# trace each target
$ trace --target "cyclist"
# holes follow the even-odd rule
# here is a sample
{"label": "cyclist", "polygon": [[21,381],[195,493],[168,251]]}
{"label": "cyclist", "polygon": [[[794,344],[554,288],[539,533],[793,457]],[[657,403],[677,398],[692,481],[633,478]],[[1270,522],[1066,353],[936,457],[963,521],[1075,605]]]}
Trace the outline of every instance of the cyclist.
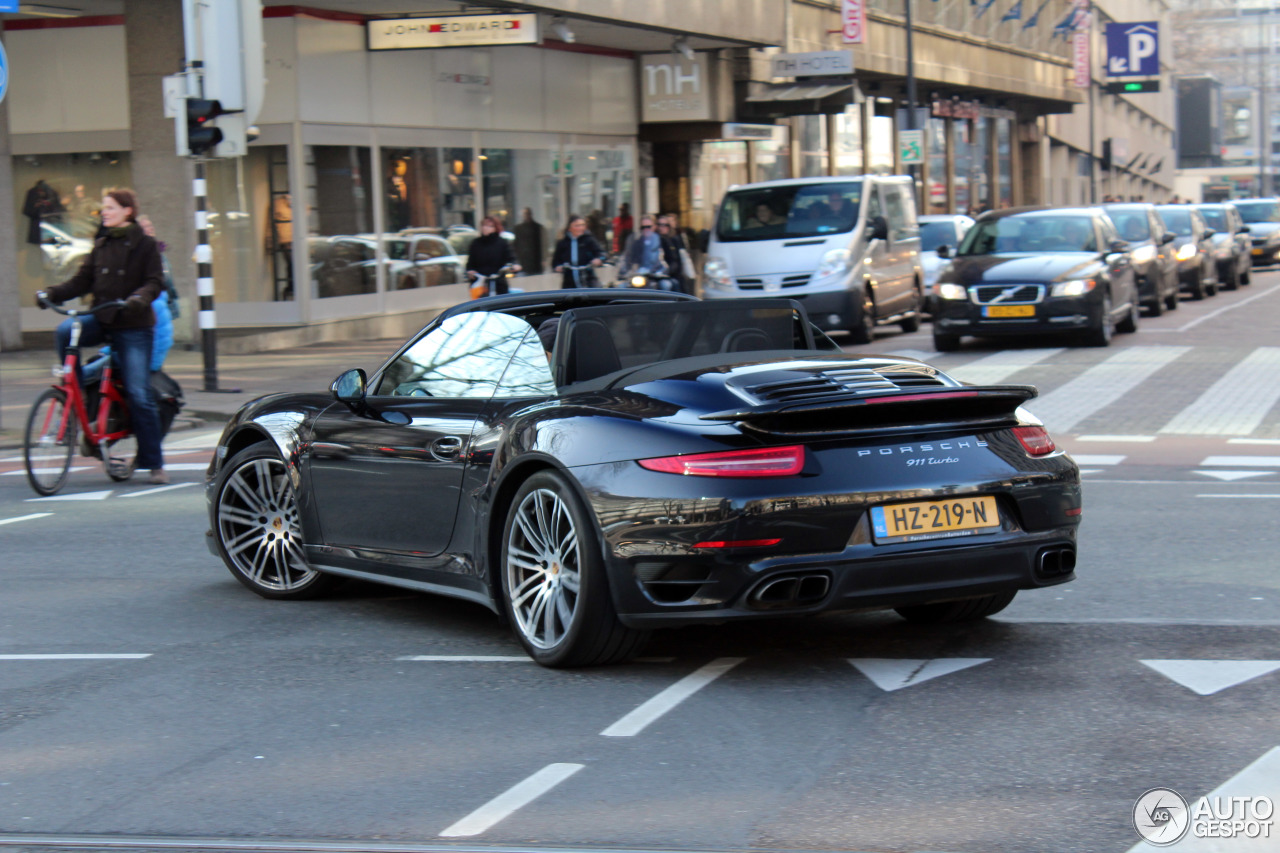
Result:
{"label": "cyclist", "polygon": [[[126,307],[82,318],[81,346],[96,346],[110,338],[122,375],[129,404],[130,420],[139,447],[134,466],[150,470],[150,483],[169,483],[163,460],[160,422],[150,383],[150,367],[156,318],[151,304],[163,289],[163,269],[156,241],[145,234],[137,222],[137,197],[131,190],[119,189],[105,193],[101,210],[103,230],[77,274],[61,284],[35,294],[37,303],[42,309],[48,302],[57,303],[88,294],[93,306],[118,299],[126,301]],[[59,324],[56,334],[60,359],[70,343],[71,320]]]}
{"label": "cyclist", "polygon": [[597,267],[601,265],[604,253],[597,240],[589,233],[587,220],[581,216],[575,215],[570,217],[561,240],[557,241],[552,260],[553,271],[562,273],[562,289],[569,289],[595,286],[595,277],[592,270],[566,269],[566,265],[572,267],[592,266]]}
{"label": "cyclist", "polygon": [[[469,249],[466,269],[473,279],[478,276],[492,276],[507,268],[514,272],[521,270],[511,244],[502,236],[502,223],[493,215],[483,217],[480,227],[480,236],[473,241]],[[508,285],[505,275],[493,281],[491,291],[493,295],[508,293]]]}

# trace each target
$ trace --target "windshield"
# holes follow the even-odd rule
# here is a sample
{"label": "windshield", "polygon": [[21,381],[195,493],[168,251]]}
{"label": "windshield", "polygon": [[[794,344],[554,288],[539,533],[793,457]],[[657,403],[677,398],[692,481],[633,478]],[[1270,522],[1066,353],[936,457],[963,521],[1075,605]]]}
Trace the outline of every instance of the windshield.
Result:
{"label": "windshield", "polygon": [[1192,236],[1192,219],[1190,209],[1162,209],[1158,211],[1161,218],[1169,230],[1180,236]]}
{"label": "windshield", "polygon": [[920,222],[921,251],[935,251],[940,245],[956,246],[958,241],[956,224],[950,220],[942,222]]}
{"label": "windshield", "polygon": [[1276,215],[1276,203],[1272,201],[1258,201],[1254,202],[1235,202],[1245,223],[1255,223],[1279,221]]}
{"label": "windshield", "polygon": [[1008,216],[978,222],[967,234],[957,253],[964,256],[1017,253],[1059,252],[1097,252],[1097,246],[1091,219],[1086,216]]}
{"label": "windshield", "polygon": [[1123,239],[1130,242],[1138,242],[1151,238],[1150,225],[1146,210],[1140,209],[1119,209],[1107,208],[1107,212],[1114,223],[1119,236]]}
{"label": "windshield", "polygon": [[1228,230],[1227,218],[1224,210],[1220,208],[1198,208],[1209,227],[1218,232],[1224,232]]}
{"label": "windshield", "polygon": [[722,205],[717,226],[717,238],[722,241],[749,241],[796,237],[823,236],[852,230],[857,220],[863,187],[861,180],[827,184],[790,184],[732,191],[727,194]]}

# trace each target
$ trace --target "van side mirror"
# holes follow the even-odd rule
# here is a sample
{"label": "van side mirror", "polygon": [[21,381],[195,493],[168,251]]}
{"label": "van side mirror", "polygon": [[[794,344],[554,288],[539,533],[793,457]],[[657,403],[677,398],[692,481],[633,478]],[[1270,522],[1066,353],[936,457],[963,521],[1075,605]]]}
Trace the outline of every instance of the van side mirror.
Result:
{"label": "van side mirror", "polygon": [[347,371],[338,376],[331,385],[331,392],[336,400],[354,407],[363,405],[365,400],[367,377],[364,369],[356,368]]}
{"label": "van side mirror", "polygon": [[1165,232],[1160,241],[1161,244],[1164,245],[1174,242],[1176,238],[1175,234],[1171,232]]}
{"label": "van side mirror", "polygon": [[1237,231],[1237,233],[1246,234],[1250,233],[1250,230],[1247,225],[1242,225]]}
{"label": "van side mirror", "polygon": [[952,257],[952,250],[950,246],[944,244],[938,246],[935,251],[938,257],[945,259]]}
{"label": "van side mirror", "polygon": [[874,239],[887,240],[888,236],[888,229],[887,220],[882,216],[876,216],[869,221],[867,227],[867,238]]}
{"label": "van side mirror", "polygon": [[1216,232],[1212,229],[1207,229],[1203,232],[1202,237],[1204,239],[1211,239]]}
{"label": "van side mirror", "polygon": [[1129,242],[1122,239],[1112,239],[1109,244],[1109,252],[1115,254],[1120,254],[1128,252],[1131,248]]}

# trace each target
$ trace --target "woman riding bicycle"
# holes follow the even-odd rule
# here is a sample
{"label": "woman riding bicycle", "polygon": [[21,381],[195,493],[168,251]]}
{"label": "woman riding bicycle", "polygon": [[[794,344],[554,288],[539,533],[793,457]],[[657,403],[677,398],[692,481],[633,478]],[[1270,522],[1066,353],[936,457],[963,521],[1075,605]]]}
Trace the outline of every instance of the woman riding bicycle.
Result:
{"label": "woman riding bicycle", "polygon": [[[106,192],[101,209],[103,230],[77,274],[63,283],[36,294],[37,304],[44,309],[46,302],[58,303],[90,293],[93,305],[124,299],[126,307],[82,318],[81,346],[94,346],[110,340],[123,377],[130,413],[130,422],[139,447],[134,467],[150,469],[150,483],[168,483],[168,477],[163,468],[160,421],[149,382],[155,318],[151,303],[163,289],[163,269],[156,241],[145,234],[137,222],[137,198],[131,190],[121,189]],[[56,333],[59,355],[62,359],[70,342],[72,321],[60,323]]]}
{"label": "woman riding bicycle", "polygon": [[[466,269],[473,279],[478,276],[493,276],[508,268],[513,272],[518,272],[521,268],[517,261],[512,245],[502,237],[502,225],[495,216],[486,216],[481,220],[480,235],[470,245]],[[491,283],[490,295],[504,294],[508,292],[507,276],[500,276]]]}
{"label": "woman riding bicycle", "polygon": [[593,269],[574,269],[588,266],[597,267],[602,264],[604,253],[597,240],[589,233],[587,220],[581,216],[575,215],[570,217],[563,236],[555,248],[552,260],[553,271],[562,273],[562,289],[597,286]]}

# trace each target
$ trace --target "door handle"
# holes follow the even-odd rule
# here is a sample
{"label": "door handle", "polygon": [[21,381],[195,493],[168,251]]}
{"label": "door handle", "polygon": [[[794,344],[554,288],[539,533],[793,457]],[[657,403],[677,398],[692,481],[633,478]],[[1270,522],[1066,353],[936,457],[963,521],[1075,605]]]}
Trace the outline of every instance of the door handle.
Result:
{"label": "door handle", "polygon": [[433,456],[442,461],[452,461],[456,459],[463,446],[463,438],[456,436],[444,436],[434,440],[430,445],[430,451]]}

